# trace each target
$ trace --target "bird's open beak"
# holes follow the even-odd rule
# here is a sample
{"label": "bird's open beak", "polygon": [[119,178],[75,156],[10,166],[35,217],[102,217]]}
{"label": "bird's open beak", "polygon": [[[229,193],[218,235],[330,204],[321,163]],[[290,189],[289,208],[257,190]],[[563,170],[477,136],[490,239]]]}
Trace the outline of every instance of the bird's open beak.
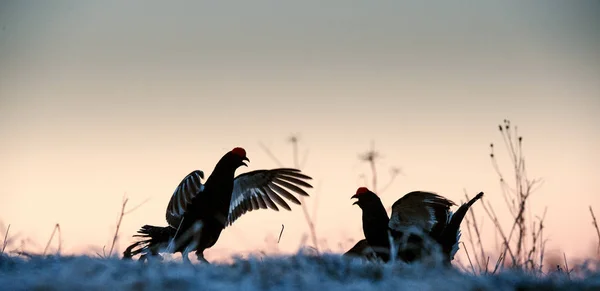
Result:
{"label": "bird's open beak", "polygon": [[[249,162],[250,162],[248,158],[246,157],[244,157],[243,160]],[[243,165],[247,167],[248,165],[246,163],[242,162]]]}
{"label": "bird's open beak", "polygon": [[[352,196],[351,199],[358,198],[358,197],[356,194]],[[357,200],[351,205],[355,205],[358,204],[359,201]]]}

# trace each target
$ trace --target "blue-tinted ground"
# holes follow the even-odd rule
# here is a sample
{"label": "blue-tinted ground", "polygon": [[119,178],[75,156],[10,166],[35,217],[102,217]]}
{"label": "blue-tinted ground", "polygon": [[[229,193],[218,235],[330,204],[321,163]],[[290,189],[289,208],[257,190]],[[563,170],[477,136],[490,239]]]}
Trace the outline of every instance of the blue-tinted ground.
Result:
{"label": "blue-tinted ground", "polygon": [[329,254],[318,257],[299,255],[268,257],[252,259],[237,259],[233,263],[187,264],[177,260],[154,261],[143,264],[137,261],[124,261],[117,259],[103,259],[85,256],[69,257],[40,257],[26,258],[18,256],[0,256],[0,290],[250,290],[358,290],[362,291],[371,290],[600,290],[600,271],[579,271],[577,276],[573,274],[568,279],[565,273],[556,273],[541,275],[534,275],[521,272],[504,270],[494,275],[474,275],[454,269],[428,269],[421,266],[408,266],[400,264],[380,264],[347,259],[336,254]]}

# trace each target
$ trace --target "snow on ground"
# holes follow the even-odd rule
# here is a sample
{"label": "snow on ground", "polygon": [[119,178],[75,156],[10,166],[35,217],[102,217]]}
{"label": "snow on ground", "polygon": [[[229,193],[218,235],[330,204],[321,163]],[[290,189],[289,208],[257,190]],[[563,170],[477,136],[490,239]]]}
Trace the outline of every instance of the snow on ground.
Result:
{"label": "snow on ground", "polygon": [[495,275],[473,275],[454,269],[439,269],[399,264],[381,264],[348,259],[336,254],[326,254],[319,257],[299,254],[287,256],[258,257],[249,259],[236,259],[231,263],[195,264],[187,264],[177,260],[154,261],[145,263],[137,261],[124,261],[116,258],[104,259],[82,256],[60,257],[37,257],[27,258],[4,255],[0,257],[0,290],[202,290],[322,290],[472,290],[600,290],[600,271],[579,272],[579,276],[568,278],[565,274],[529,275],[523,272],[511,271],[503,271]]}

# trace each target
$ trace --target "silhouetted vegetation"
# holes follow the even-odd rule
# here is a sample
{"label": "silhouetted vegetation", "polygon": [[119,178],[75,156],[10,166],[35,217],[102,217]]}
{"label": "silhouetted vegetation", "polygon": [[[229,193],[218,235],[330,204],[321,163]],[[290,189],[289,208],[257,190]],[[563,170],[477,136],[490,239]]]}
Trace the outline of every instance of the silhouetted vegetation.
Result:
{"label": "silhouetted vegetation", "polygon": [[[486,250],[483,243],[491,238],[484,236],[476,207],[471,208],[463,224],[463,240],[461,249],[469,261],[469,266],[459,265],[465,272],[454,270],[423,269],[423,265],[408,266],[402,263],[388,264],[364,263],[359,260],[347,260],[321,246],[318,235],[316,215],[318,207],[319,187],[311,198],[312,212],[301,195],[302,209],[312,244],[308,250],[301,247],[299,254],[284,256],[264,253],[260,258],[253,256],[247,259],[234,258],[234,264],[214,264],[211,269],[192,268],[188,265],[169,262],[148,262],[154,266],[144,270],[141,263],[115,261],[115,251],[123,218],[142,204],[126,211],[128,199],[124,198],[109,249],[104,246],[101,254],[95,259],[84,256],[61,256],[62,242],[60,224],[56,224],[42,252],[38,254],[24,250],[23,246],[28,240],[21,240],[21,247],[15,248],[16,235],[10,234],[10,226],[0,225],[3,236],[0,252],[0,283],[5,283],[10,276],[17,279],[35,274],[42,278],[39,284],[34,283],[18,285],[33,288],[43,288],[47,282],[61,282],[61,287],[69,288],[68,280],[52,272],[61,272],[55,268],[44,274],[33,266],[48,266],[56,258],[65,265],[65,272],[82,278],[82,266],[87,266],[89,277],[114,278],[111,286],[127,287],[131,289],[146,289],[150,287],[192,289],[198,277],[215,282],[245,282],[242,276],[253,276],[251,281],[262,288],[282,284],[282,280],[273,276],[273,271],[283,278],[302,281],[298,286],[314,287],[324,280],[340,286],[349,285],[355,282],[385,282],[385,286],[403,286],[394,284],[406,284],[415,287],[414,275],[418,274],[421,286],[430,288],[441,281],[440,276],[446,276],[443,283],[458,288],[475,288],[479,290],[493,290],[502,286],[523,290],[548,287],[571,289],[600,288],[600,232],[593,208],[589,207],[593,227],[598,237],[598,247],[596,257],[570,267],[565,253],[558,262],[556,257],[547,257],[544,219],[547,213],[532,213],[531,196],[540,189],[541,180],[531,177],[527,171],[523,137],[519,135],[517,127],[506,120],[498,127],[504,149],[507,153],[510,173],[502,169],[495,142],[490,144],[490,162],[498,177],[501,195],[512,220],[508,223],[502,223],[496,213],[498,205],[493,206],[485,197],[495,196],[495,191],[486,190],[481,204],[487,217],[493,224],[498,250]],[[382,193],[392,184],[401,172],[398,167],[391,167],[388,182],[378,189],[378,161],[382,154],[373,147],[358,157],[369,166],[371,177],[370,187]],[[300,169],[307,163],[308,150],[299,155],[300,139],[298,135],[292,135],[287,140],[292,146],[293,166]],[[279,167],[285,166],[267,147],[261,144],[264,150]],[[311,269],[308,275],[321,279],[299,279],[300,274]],[[176,276],[169,272],[173,267],[185,275]],[[283,224],[275,246],[285,232]],[[56,252],[49,252],[54,241],[56,246]],[[465,198],[469,200],[469,194],[465,192]]]}

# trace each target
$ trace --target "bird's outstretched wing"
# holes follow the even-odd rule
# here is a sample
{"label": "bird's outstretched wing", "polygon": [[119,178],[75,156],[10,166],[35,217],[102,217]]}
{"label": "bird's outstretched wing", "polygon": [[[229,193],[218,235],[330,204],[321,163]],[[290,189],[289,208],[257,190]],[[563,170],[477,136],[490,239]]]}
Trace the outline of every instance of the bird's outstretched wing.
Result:
{"label": "bird's outstretched wing", "polygon": [[185,177],[176,188],[170,199],[166,212],[166,220],[171,227],[178,228],[182,218],[187,208],[188,203],[199,193],[203,191],[204,187],[201,181],[204,177],[203,171],[199,170],[195,170]]}
{"label": "bird's outstretched wing", "polygon": [[269,170],[258,170],[242,174],[236,177],[234,181],[234,186],[227,219],[226,226],[230,225],[237,219],[245,213],[253,210],[269,208],[278,211],[278,205],[290,211],[290,207],[283,198],[284,198],[300,206],[301,202],[292,193],[306,196],[310,195],[300,187],[312,188],[312,186],[304,180],[311,180],[312,178],[304,174],[302,174],[300,170],[291,168],[278,168]]}
{"label": "bird's outstretched wing", "polygon": [[419,191],[412,191],[396,201],[392,206],[392,212],[388,226],[392,230],[402,231],[410,227],[416,227],[423,231],[428,233],[434,231],[441,231],[448,222],[448,220],[451,215],[450,206],[457,204],[435,193]]}

